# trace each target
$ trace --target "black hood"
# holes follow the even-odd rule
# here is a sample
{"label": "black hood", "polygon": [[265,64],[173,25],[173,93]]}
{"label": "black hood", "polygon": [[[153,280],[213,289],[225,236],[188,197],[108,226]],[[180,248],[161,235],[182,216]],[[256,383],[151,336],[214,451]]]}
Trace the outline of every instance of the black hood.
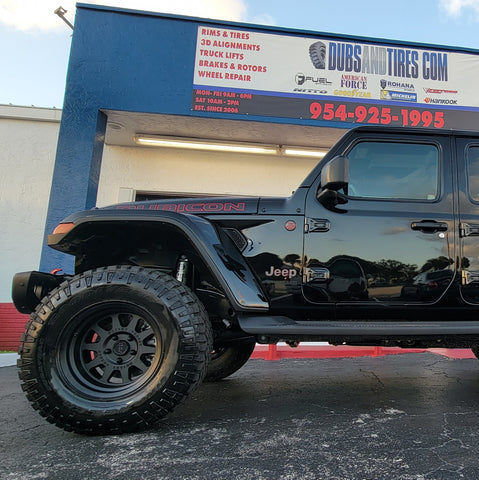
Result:
{"label": "black hood", "polygon": [[186,213],[199,215],[228,214],[240,213],[241,214],[256,214],[258,210],[259,197],[215,197],[197,198],[188,198],[156,200],[141,202],[126,203],[105,207],[104,209],[127,210],[133,210],[154,212],[167,211],[181,213]]}

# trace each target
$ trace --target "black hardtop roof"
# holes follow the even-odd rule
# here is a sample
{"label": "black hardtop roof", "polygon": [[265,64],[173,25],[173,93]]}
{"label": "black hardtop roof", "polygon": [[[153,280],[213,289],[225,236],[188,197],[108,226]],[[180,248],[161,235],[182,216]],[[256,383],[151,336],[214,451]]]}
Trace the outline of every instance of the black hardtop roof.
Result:
{"label": "black hardtop roof", "polygon": [[473,131],[449,129],[411,128],[413,127],[400,127],[361,125],[362,126],[355,127],[348,131],[348,133],[354,132],[389,133],[403,133],[414,135],[429,135],[458,136],[479,137],[479,131]]}

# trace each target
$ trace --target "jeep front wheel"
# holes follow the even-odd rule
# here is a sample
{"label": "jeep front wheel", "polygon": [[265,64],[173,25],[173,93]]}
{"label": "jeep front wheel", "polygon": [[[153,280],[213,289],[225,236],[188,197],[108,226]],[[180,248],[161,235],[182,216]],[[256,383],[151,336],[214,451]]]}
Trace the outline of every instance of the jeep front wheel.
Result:
{"label": "jeep front wheel", "polygon": [[47,420],[66,430],[87,434],[113,434],[138,430],[152,425],[180,404],[202,380],[205,374],[212,346],[212,334],[208,316],[199,301],[185,286],[163,273],[138,267],[121,266],[103,268],[78,275],[63,283],[44,298],[32,315],[22,339],[19,364],[22,386],[33,405]]}

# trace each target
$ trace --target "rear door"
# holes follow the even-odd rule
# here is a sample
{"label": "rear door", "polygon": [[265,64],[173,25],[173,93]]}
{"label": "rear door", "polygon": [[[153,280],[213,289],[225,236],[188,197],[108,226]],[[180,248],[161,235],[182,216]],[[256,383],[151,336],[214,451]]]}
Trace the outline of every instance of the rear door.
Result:
{"label": "rear door", "polygon": [[470,304],[479,304],[479,298],[479,139],[471,137],[457,137],[456,143],[458,171],[459,199],[460,258],[461,280],[461,290],[463,298]]}
{"label": "rear door", "polygon": [[332,301],[336,302],[338,318],[382,316],[384,308],[401,313],[406,305],[423,305],[436,303],[452,283],[455,273],[455,232],[451,148],[451,138],[443,135],[383,134],[379,136],[364,132],[346,145],[340,153],[349,157],[349,184],[347,192],[347,203],[332,209],[324,207],[317,199],[319,178],[310,190],[306,203],[306,222],[308,226],[304,242],[304,260],[303,293],[307,300],[313,303]]}

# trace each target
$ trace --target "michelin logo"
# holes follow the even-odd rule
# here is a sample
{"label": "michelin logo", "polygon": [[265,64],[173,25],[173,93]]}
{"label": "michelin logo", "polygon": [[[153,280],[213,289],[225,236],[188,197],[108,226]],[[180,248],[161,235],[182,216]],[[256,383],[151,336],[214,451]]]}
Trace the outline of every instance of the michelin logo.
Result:
{"label": "michelin logo", "polygon": [[417,94],[415,93],[400,92],[394,91],[385,90],[381,90],[380,98],[383,100],[405,101],[408,102],[417,102]]}

